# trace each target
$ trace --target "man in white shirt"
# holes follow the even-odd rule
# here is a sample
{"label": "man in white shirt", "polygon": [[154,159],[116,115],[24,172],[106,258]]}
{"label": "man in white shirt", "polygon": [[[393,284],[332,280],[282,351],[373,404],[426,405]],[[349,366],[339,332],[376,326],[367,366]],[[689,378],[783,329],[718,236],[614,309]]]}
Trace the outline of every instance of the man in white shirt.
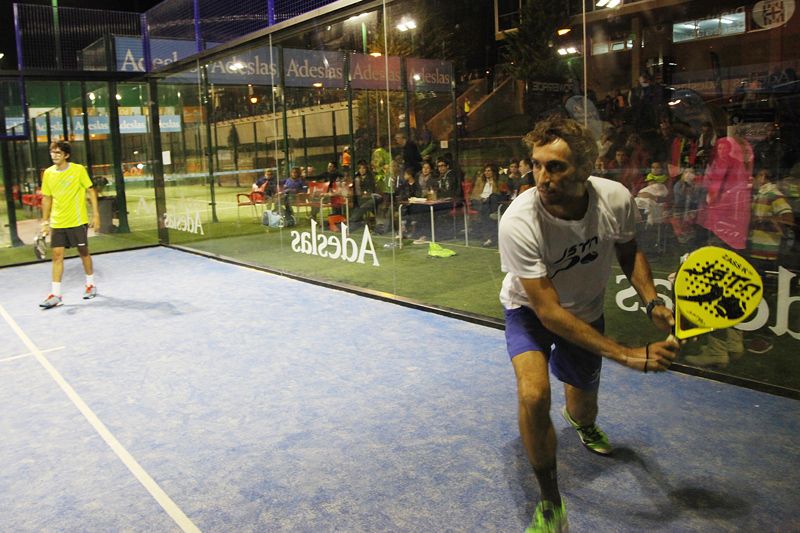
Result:
{"label": "man in white shirt", "polygon": [[674,322],[672,313],[657,295],[648,263],[635,241],[636,206],[628,190],[618,182],[590,176],[598,149],[591,133],[573,120],[556,116],[539,123],[525,139],[531,148],[535,187],[521,193],[504,214],[500,224],[500,251],[503,271],[507,272],[500,294],[506,317],[506,341],[517,379],[520,433],[540,486],[541,498],[528,531],[564,531],[567,526],[566,510],[558,488],[556,469],[556,437],[550,414],[550,386],[548,366],[565,387],[566,406],[562,415],[577,431],[585,447],[596,453],[607,455],[613,450],[604,433],[595,425],[601,364],[603,356],[635,370],[657,372],[666,370],[676,357],[680,346],[672,339],[634,348],[627,347],[602,334],[604,293],[614,256],[647,308],[647,314],[661,330],[670,331]]}

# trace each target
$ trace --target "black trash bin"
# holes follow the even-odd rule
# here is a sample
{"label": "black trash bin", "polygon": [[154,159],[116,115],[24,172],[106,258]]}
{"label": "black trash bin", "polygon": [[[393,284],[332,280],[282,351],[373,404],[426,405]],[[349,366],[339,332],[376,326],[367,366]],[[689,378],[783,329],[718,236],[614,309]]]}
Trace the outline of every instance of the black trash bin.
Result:
{"label": "black trash bin", "polygon": [[98,198],[98,208],[100,220],[100,227],[98,231],[101,233],[112,233],[114,230],[113,221],[113,217],[115,198],[103,196]]}

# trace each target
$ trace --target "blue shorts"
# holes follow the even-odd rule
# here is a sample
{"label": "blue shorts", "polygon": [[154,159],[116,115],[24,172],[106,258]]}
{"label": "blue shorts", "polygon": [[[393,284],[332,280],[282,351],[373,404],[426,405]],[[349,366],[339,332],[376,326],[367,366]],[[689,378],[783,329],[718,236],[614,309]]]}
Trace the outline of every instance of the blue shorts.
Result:
{"label": "blue shorts", "polygon": [[[583,390],[591,391],[598,389],[603,358],[556,335],[544,327],[536,315],[530,308],[523,306],[515,309],[505,309],[505,333],[508,351],[510,358],[528,351],[541,351],[548,358],[550,369],[558,380]],[[601,317],[590,325],[600,333],[604,333],[604,317]]]}

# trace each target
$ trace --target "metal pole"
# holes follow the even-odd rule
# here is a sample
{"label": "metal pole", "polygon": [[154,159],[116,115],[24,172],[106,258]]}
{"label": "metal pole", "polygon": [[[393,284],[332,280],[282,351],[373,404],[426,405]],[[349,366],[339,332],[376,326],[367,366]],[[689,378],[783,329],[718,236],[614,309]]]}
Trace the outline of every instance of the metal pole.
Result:
{"label": "metal pole", "polygon": [[122,149],[121,134],[119,128],[119,116],[118,107],[119,103],[116,97],[117,93],[117,83],[111,80],[108,84],[109,102],[108,101],[109,110],[109,121],[112,155],[112,165],[114,176],[119,225],[117,229],[117,233],[129,233],[130,229],[127,216],[127,208],[124,176],[122,170]]}
{"label": "metal pole", "polygon": [[304,165],[307,169],[308,165],[308,144],[307,140],[306,119],[305,114],[300,116],[301,120],[302,133],[303,137],[303,149]]}
{"label": "metal pole", "polygon": [[212,140],[211,121],[214,117],[213,109],[210,97],[210,87],[208,81],[207,66],[202,64],[201,71],[201,88],[203,101],[206,112],[205,125],[207,144],[207,162],[209,175],[208,179],[209,181],[211,201],[210,203],[212,210],[212,223],[219,222],[216,210],[215,186],[214,171],[214,152],[217,146],[212,146]]}
{"label": "metal pole", "polygon": [[[13,198],[12,167],[10,160],[8,146],[8,142],[0,142],[0,169],[2,172],[2,181],[4,185],[6,204],[7,208],[9,233],[12,246],[16,247],[24,244],[19,237],[17,232],[16,209]],[[0,133],[4,136],[7,134],[5,112],[6,105],[5,98],[5,92],[0,89]],[[19,193],[21,198],[22,191],[20,189]]]}
{"label": "metal pole", "polygon": [[356,156],[355,151],[354,123],[353,120],[353,98],[351,74],[350,66],[352,58],[352,54],[348,53],[345,58],[345,84],[347,99],[349,146],[352,161],[354,164],[358,159],[352,159]]}
{"label": "metal pole", "polygon": [[93,176],[93,160],[90,142],[90,137],[88,113],[88,109],[86,101],[86,86],[84,81],[80,81],[82,113],[84,151],[84,159],[88,173],[91,179]]}
{"label": "metal pole", "polygon": [[288,122],[285,90],[286,88],[285,84],[283,46],[278,46],[279,53],[278,55],[279,61],[280,82],[282,103],[281,107],[282,111],[283,139],[284,147],[285,169],[285,175],[289,177],[290,171],[290,161],[288,133]]}
{"label": "metal pole", "polygon": [[331,111],[332,125],[333,147],[333,160],[338,161],[338,153],[337,134],[336,119],[335,110]]}
{"label": "metal pole", "polygon": [[[58,0],[52,0],[51,4],[52,8],[53,24],[54,28],[55,50],[56,67],[59,71],[62,69],[61,52],[61,45],[60,32],[58,8]],[[22,48],[18,48],[21,54]]]}
{"label": "metal pole", "polygon": [[588,79],[587,75],[588,69],[588,59],[587,36],[586,13],[586,3],[582,1],[582,15],[583,37],[583,90],[584,95],[583,104],[584,108],[583,112],[584,120],[583,128],[588,128]]}
{"label": "metal pole", "polygon": [[162,155],[162,149],[160,131],[160,118],[158,100],[158,87],[157,80],[151,78],[149,85],[150,131],[151,131],[153,152],[151,159],[155,197],[156,210],[159,241],[162,244],[169,244],[169,231],[164,222],[167,210]]}

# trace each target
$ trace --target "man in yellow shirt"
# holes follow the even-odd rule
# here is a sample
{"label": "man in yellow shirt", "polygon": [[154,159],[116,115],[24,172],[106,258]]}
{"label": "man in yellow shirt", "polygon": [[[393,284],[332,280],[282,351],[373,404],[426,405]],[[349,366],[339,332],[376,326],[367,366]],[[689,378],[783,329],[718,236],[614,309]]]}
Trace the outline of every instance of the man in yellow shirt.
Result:
{"label": "man in yellow shirt", "polygon": [[86,276],[86,283],[83,298],[90,299],[96,297],[96,289],[93,278],[93,265],[88,246],[88,217],[86,203],[87,189],[93,212],[91,227],[96,228],[100,226],[97,195],[86,169],[82,165],[70,162],[71,148],[69,142],[60,141],[50,144],[50,155],[54,165],[45,170],[42,185],[42,233],[46,235],[51,232],[52,264],[52,291],[40,305],[44,310],[62,305],[61,282],[63,273],[65,248],[75,246],[80,256]]}

